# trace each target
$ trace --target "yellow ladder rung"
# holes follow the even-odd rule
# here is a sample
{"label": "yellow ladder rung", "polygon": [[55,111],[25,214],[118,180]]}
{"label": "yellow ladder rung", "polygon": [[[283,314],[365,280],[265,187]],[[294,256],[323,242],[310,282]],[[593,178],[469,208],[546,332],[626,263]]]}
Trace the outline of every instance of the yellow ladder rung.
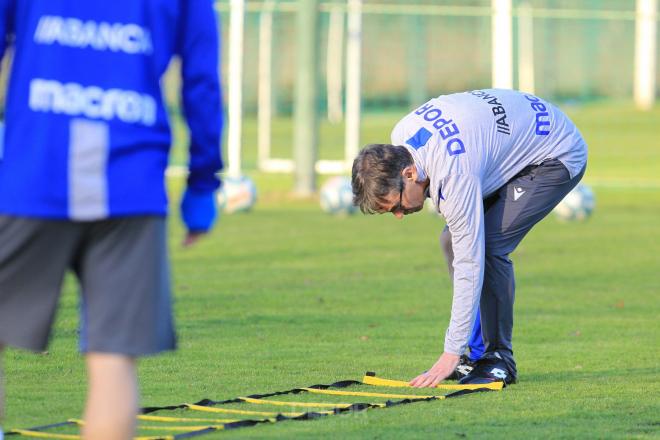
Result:
{"label": "yellow ladder rung", "polygon": [[206,429],[210,429],[221,430],[225,428],[221,425],[205,425],[203,426],[164,426],[166,427],[160,426],[142,426],[138,427],[138,430],[151,430],[174,431],[184,432],[193,431],[197,431]]}
{"label": "yellow ladder rung", "polygon": [[136,419],[146,421],[169,422],[175,423],[184,422],[196,422],[219,423],[223,424],[226,423],[230,423],[242,420],[240,419],[218,419],[204,418],[174,417],[164,416],[142,415],[138,415]]}
{"label": "yellow ladder rung", "polygon": [[[438,384],[435,388],[439,389],[454,390],[476,390],[480,389],[499,390],[503,389],[504,383],[499,381],[487,384]],[[413,387],[407,382],[403,381],[386,379],[365,375],[362,380],[363,383],[369,385],[391,387],[399,387],[406,388]]]}
{"label": "yellow ladder rung", "polygon": [[320,407],[337,408],[345,408],[350,407],[353,403],[325,403],[303,402],[295,402],[279,401],[259,399],[252,398],[246,397],[239,397],[238,399],[242,400],[249,403],[260,404],[265,404],[281,406],[302,407]]}
{"label": "yellow ladder rung", "polygon": [[427,398],[444,399],[445,396],[416,395],[395,394],[381,393],[368,392],[352,391],[343,391],[322,389],[308,388],[300,388],[311,393],[333,395],[356,396],[372,397],[395,398],[400,399],[413,398],[418,398],[423,399]]}
{"label": "yellow ladder rung", "polygon": [[[269,412],[261,411],[245,410],[222,408],[203,406],[191,404],[185,404],[187,408],[194,410],[206,412],[221,413],[233,414],[250,415],[259,415],[269,417],[275,417],[279,414],[289,417],[296,417],[300,416],[304,414],[304,412]],[[319,411],[319,413],[324,414],[332,414],[332,411]]]}

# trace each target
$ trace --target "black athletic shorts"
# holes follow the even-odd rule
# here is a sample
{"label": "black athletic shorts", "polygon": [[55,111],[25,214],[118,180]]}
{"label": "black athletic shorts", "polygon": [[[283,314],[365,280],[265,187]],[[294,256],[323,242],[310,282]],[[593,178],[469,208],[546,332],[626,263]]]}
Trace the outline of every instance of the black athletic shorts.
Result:
{"label": "black athletic shorts", "polygon": [[86,352],[101,352],[140,356],[175,348],[172,312],[169,267],[166,240],[166,218],[153,216],[127,217],[87,222],[80,222],[26,218],[0,215],[0,343],[42,352],[47,346],[64,276],[71,269],[79,279],[81,294],[81,349]]}

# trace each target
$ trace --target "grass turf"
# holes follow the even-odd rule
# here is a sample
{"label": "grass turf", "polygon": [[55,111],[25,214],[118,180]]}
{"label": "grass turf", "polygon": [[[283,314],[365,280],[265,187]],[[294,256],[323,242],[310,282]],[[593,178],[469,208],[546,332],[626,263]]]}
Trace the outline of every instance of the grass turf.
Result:
{"label": "grass turf", "polygon": [[[252,174],[260,190],[260,201],[252,214],[225,216],[210,236],[193,249],[180,249],[183,230],[175,216],[170,223],[179,351],[140,361],[142,404],[152,406],[231,397],[361,377],[366,370],[374,370],[384,377],[407,379],[430,367],[440,353],[452,295],[437,239],[444,222],[426,211],[397,222],[392,216],[333,218],[322,213],[314,200],[290,197],[291,176]],[[292,422],[243,429],[229,434],[233,437],[259,438],[324,437],[363,438],[481,437],[540,438],[551,437],[660,438],[660,369],[657,350],[660,339],[660,293],[658,248],[660,209],[660,111],[640,114],[621,104],[569,108],[590,146],[590,161],[585,182],[594,186],[598,209],[586,223],[560,223],[551,216],[539,224],[514,252],[517,286],[514,340],[520,382],[502,392],[331,417],[311,422]],[[48,354],[36,355],[9,349],[4,355],[8,401],[4,428],[25,427],[56,422],[80,415],[85,393],[84,365],[76,350],[77,305],[75,281],[68,277]],[[398,114],[385,114],[366,119],[362,141],[386,141]],[[322,156],[341,156],[331,145],[341,145],[342,129],[323,125]],[[277,144],[285,146],[290,121],[279,122]],[[247,121],[245,145],[256,145],[253,122]],[[254,165],[255,149],[246,148],[246,166]],[[178,200],[181,181],[172,181],[172,200]],[[314,396],[311,401],[345,401],[328,396]],[[220,433],[201,438],[220,438],[230,433]]]}

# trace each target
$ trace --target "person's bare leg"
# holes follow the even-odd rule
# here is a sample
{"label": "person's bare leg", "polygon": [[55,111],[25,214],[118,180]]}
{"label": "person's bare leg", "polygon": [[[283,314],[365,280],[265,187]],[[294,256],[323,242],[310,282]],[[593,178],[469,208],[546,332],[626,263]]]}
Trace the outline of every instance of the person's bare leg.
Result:
{"label": "person's bare leg", "polygon": [[453,282],[453,276],[454,272],[453,267],[453,263],[454,255],[452,245],[452,238],[449,231],[446,227],[442,232],[440,238],[440,244],[444,254],[448,268],[449,273],[450,277],[450,281]]}
{"label": "person's bare leg", "polygon": [[2,440],[3,436],[3,429],[1,423],[4,418],[4,401],[5,397],[4,386],[4,376],[2,366],[2,358],[4,347],[1,343],[0,346],[0,440]]}
{"label": "person's bare leg", "polygon": [[136,363],[134,358],[122,355],[102,353],[88,353],[86,357],[89,386],[84,418],[85,422],[82,433],[84,439],[92,440],[124,440],[132,438],[135,432],[136,422],[136,417],[138,410],[138,391]]}

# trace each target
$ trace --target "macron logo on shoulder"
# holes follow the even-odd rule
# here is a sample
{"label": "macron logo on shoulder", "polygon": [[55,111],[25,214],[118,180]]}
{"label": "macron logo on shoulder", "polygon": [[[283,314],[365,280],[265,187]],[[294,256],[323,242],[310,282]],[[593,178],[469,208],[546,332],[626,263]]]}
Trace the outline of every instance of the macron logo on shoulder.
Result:
{"label": "macron logo on shoulder", "polygon": [[513,197],[514,201],[516,201],[526,192],[523,188],[519,187],[514,187],[514,193]]}

